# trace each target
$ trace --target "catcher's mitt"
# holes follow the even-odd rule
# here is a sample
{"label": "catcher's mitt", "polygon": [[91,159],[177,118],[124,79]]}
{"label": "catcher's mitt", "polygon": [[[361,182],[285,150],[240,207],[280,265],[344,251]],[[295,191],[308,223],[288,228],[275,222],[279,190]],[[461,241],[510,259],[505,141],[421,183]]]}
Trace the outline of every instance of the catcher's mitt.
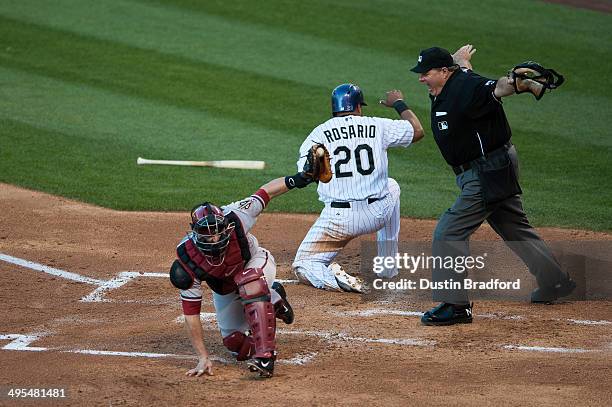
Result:
{"label": "catcher's mitt", "polygon": [[329,152],[323,144],[314,144],[308,152],[306,163],[304,164],[303,173],[306,178],[315,182],[320,182],[327,183],[331,180],[332,176],[330,158]]}
{"label": "catcher's mitt", "polygon": [[540,100],[547,89],[551,90],[560,86],[564,81],[564,77],[552,69],[548,69],[533,61],[526,61],[516,66],[509,72],[508,76],[512,81],[516,94],[527,92],[531,93],[535,96],[536,100]]}

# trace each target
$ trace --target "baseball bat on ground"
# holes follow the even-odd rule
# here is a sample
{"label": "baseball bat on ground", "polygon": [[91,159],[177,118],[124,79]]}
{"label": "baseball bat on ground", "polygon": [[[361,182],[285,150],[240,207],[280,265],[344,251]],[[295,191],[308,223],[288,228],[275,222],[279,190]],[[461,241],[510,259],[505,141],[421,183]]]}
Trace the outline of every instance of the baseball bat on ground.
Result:
{"label": "baseball bat on ground", "polygon": [[167,160],[153,160],[137,157],[137,165],[150,165],[148,164],[158,165],[193,166],[240,169],[257,170],[265,169],[265,161],[230,160],[212,161],[189,161]]}

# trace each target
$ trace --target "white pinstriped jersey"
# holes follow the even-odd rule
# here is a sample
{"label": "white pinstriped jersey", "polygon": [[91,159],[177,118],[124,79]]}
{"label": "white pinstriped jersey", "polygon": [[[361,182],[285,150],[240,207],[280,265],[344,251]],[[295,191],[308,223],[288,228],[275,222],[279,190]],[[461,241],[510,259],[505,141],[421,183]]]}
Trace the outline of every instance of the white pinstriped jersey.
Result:
{"label": "white pinstriped jersey", "polygon": [[330,153],[333,177],[329,183],[319,183],[318,188],[319,199],[326,203],[334,201],[350,201],[363,200],[369,198],[382,198],[388,194],[388,168],[387,147],[406,147],[411,144],[414,133],[412,125],[407,120],[394,120],[383,118],[350,115],[332,118],[315,128],[306,139],[300,149],[300,158],[297,163],[298,171],[302,170],[308,152],[314,143],[324,144]]}

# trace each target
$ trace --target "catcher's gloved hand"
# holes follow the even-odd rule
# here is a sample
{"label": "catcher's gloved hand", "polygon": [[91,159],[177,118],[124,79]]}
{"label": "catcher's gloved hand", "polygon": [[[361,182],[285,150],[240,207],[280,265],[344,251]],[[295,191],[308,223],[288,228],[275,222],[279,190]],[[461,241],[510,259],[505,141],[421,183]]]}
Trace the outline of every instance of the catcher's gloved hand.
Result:
{"label": "catcher's gloved hand", "polygon": [[513,84],[516,94],[527,92],[532,93],[537,100],[541,99],[547,89],[551,90],[560,86],[564,81],[564,77],[552,69],[548,69],[533,61],[526,61],[514,67],[508,74],[509,81]]}
{"label": "catcher's gloved hand", "polygon": [[303,168],[303,174],[305,178],[311,182],[319,182],[328,183],[332,177],[330,158],[329,152],[323,144],[316,144],[311,147],[308,153],[306,162]]}
{"label": "catcher's gloved hand", "polygon": [[330,156],[328,151],[323,144],[315,144],[310,149],[306,157],[306,161],[301,171],[294,175],[285,177],[285,184],[288,189],[299,188],[303,188],[313,182],[319,182],[328,183],[332,177],[330,158]]}

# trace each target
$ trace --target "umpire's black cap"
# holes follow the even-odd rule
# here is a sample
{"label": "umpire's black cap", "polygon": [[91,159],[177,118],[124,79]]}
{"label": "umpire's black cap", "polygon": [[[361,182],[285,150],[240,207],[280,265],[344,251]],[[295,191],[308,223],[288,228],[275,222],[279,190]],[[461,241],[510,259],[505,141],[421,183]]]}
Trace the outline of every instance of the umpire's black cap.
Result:
{"label": "umpire's black cap", "polygon": [[438,47],[433,47],[421,51],[419,55],[417,65],[411,69],[411,71],[419,74],[428,72],[430,69],[448,67],[455,65],[452,57],[448,50]]}

